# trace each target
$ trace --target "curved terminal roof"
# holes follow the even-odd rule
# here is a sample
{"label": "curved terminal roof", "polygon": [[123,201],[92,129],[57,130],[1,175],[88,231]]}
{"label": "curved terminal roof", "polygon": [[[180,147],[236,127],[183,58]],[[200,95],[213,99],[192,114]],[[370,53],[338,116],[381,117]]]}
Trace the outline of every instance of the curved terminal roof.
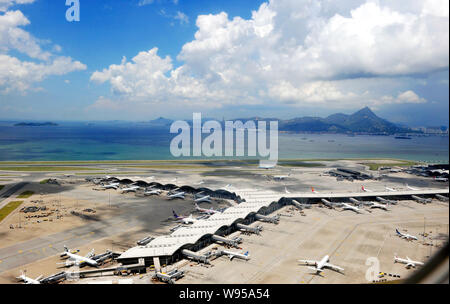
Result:
{"label": "curved terminal roof", "polygon": [[[144,246],[139,246],[131,248],[120,255],[118,259],[129,259],[147,257],[153,257],[170,256],[183,247],[183,246],[192,245],[199,241],[204,236],[214,234],[223,227],[228,227],[232,225],[236,222],[244,219],[252,213],[257,213],[263,209],[268,207],[274,202],[278,202],[282,197],[291,198],[338,198],[359,197],[359,198],[380,196],[384,197],[420,194],[448,194],[448,189],[437,190],[433,189],[414,191],[382,192],[378,192],[368,193],[364,192],[352,193],[323,193],[319,194],[309,193],[279,193],[269,190],[247,189],[234,189],[230,186],[227,190],[221,189],[214,190],[202,187],[203,191],[208,190],[215,192],[227,192],[246,199],[244,202],[228,208],[222,213],[218,213],[214,214],[208,218],[197,221],[191,225],[180,228],[169,235],[157,237],[148,244]],[[133,181],[145,181],[149,183],[154,183],[156,182],[140,178],[134,178]]]}
{"label": "curved terminal roof", "polygon": [[[237,221],[245,219],[250,214],[259,212],[262,208],[270,206],[273,202],[272,198],[276,198],[277,202],[281,195],[271,191],[263,191],[258,193],[259,199],[257,199],[258,202],[251,200],[228,208],[222,213],[217,213],[212,215],[206,219],[202,219],[189,226],[183,227],[174,231],[171,235],[157,237],[148,244],[144,246],[133,247],[122,254],[118,259],[123,259],[147,257],[171,256],[179,249],[185,245],[194,244],[207,234],[215,234],[221,227],[228,227],[232,225]],[[245,191],[236,191],[238,195],[245,193]]]}

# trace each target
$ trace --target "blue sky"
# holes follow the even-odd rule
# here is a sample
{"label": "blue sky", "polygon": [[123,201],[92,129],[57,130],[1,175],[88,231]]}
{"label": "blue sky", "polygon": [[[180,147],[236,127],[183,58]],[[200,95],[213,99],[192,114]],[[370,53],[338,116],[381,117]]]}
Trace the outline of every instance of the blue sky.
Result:
{"label": "blue sky", "polygon": [[407,6],[401,0],[393,4],[388,1],[336,1],[278,0],[266,1],[122,0],[80,0],[80,22],[67,22],[65,0],[28,0],[26,4],[17,4],[15,0],[0,0],[0,119],[69,120],[148,120],[161,116],[173,118],[189,118],[195,110],[206,116],[233,118],[248,116],[259,116],[287,118],[309,115],[325,116],[337,112],[350,113],[367,105],[380,115],[393,121],[413,125],[448,125],[449,88],[448,69],[448,0],[410,0]]}

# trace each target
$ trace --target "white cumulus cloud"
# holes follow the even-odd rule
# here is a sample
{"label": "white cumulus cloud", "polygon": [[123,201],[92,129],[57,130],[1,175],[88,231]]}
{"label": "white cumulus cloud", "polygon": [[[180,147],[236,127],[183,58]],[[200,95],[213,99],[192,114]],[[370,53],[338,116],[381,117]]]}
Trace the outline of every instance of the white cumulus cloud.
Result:
{"label": "white cumulus cloud", "polygon": [[449,31],[448,0],[350,1],[336,3],[330,0],[272,0],[261,5],[249,19],[238,17],[230,18],[225,12],[198,16],[196,22],[197,30],[194,39],[183,46],[176,59],[183,64],[175,69],[170,57],[162,58],[157,55],[157,48],[139,53],[131,62],[122,61],[120,65],[112,65],[92,75],[91,80],[102,83],[108,82],[111,86],[113,94],[112,98],[150,103],[215,105],[272,104],[278,102],[298,105],[317,104],[325,107],[347,105],[405,103],[422,103],[426,101],[410,89],[401,88],[402,94],[389,98],[369,88],[362,88],[365,79],[373,79],[373,82],[394,78],[412,77],[447,69],[449,65]]}

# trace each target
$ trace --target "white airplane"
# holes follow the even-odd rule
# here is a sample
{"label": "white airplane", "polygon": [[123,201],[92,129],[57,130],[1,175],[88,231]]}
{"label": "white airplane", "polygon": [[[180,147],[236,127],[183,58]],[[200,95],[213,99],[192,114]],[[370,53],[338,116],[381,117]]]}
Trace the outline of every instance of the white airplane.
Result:
{"label": "white airplane", "polygon": [[364,192],[374,192],[371,190],[367,189],[363,186],[362,185],[361,190]]}
{"label": "white airplane", "polygon": [[279,180],[280,181],[285,179],[289,177],[290,177],[291,173],[290,173],[286,176],[273,176],[274,181],[275,180]]}
{"label": "white airplane", "polygon": [[121,185],[118,183],[114,183],[110,184],[101,186],[101,188],[106,189],[119,189],[117,188]]}
{"label": "white airplane", "polygon": [[145,197],[146,196],[155,195],[159,195],[161,194],[161,190],[157,189],[150,189],[144,192]]}
{"label": "white airplane", "polygon": [[395,255],[394,258],[394,263],[401,263],[406,264],[406,268],[415,268],[417,264],[417,266],[422,266],[425,264],[422,262],[411,260],[407,255],[406,259],[400,258]]}
{"label": "white airplane", "polygon": [[64,264],[69,267],[70,266],[75,266],[73,265],[79,266],[82,264],[87,264],[90,266],[96,267],[98,266],[98,262],[92,259],[92,256],[94,256],[94,250],[92,250],[85,256],[84,257],[70,252],[69,251],[65,245],[64,247],[66,255],[66,256],[70,257],[69,258]]}
{"label": "white airplane", "polygon": [[313,193],[317,193],[317,194],[321,192],[316,191],[312,186],[311,189]]}
{"label": "white airplane", "polygon": [[235,252],[224,250],[223,249],[222,253],[229,256],[230,261],[234,259],[235,258],[243,259],[246,260],[250,260],[249,252],[247,251],[243,254]]}
{"label": "white airplane", "polygon": [[405,239],[410,240],[417,240],[419,239],[415,236],[409,234],[401,233],[397,228],[396,231],[397,236],[398,236]]}
{"label": "white airplane", "polygon": [[210,204],[211,200],[211,199],[209,195],[205,195],[207,196],[203,196],[194,200],[196,203],[203,202],[209,202]]}
{"label": "white airplane", "polygon": [[122,188],[121,191],[122,189],[122,193],[133,192],[135,192],[141,187],[137,186],[133,186],[126,188]]}
{"label": "white airplane", "polygon": [[386,211],[390,211],[389,210],[386,205],[380,204],[375,202],[371,202],[370,209],[376,209],[374,208],[382,209]]}
{"label": "white airplane", "polygon": [[396,192],[398,191],[394,189],[389,187],[385,186],[385,189],[391,192]]}
{"label": "white airplane", "polygon": [[197,203],[195,203],[195,209],[200,212],[203,213],[210,214],[221,213],[220,211],[212,209],[213,208],[209,209],[202,208],[197,205]]}
{"label": "white airplane", "polygon": [[259,168],[262,169],[271,169],[275,168],[275,165],[261,165],[260,163]]}
{"label": "white airplane", "polygon": [[348,210],[353,211],[357,213],[362,213],[359,211],[361,211],[358,207],[350,205],[351,204],[346,203],[342,203],[341,206],[342,209],[344,210]]}
{"label": "white airplane", "polygon": [[435,182],[436,181],[443,182],[448,182],[448,178],[436,177],[434,177]]}
{"label": "white airplane", "polygon": [[193,219],[192,214],[188,217],[185,217],[177,215],[175,211],[173,209],[173,215],[175,219],[184,223],[185,224],[192,224],[196,222],[198,220],[194,218]]}
{"label": "white airplane", "polygon": [[286,194],[290,194],[289,190],[288,192],[286,185],[285,188],[285,192]]}
{"label": "white airplane", "polygon": [[312,270],[313,270],[317,273],[321,273],[326,268],[330,269],[337,272],[341,272],[341,274],[344,270],[344,269],[329,263],[329,257],[327,254],[326,256],[322,258],[323,259],[319,261],[309,260],[298,260],[298,262],[308,266],[314,266],[314,268],[312,267],[307,267]]}
{"label": "white airplane", "polygon": [[23,271],[19,277],[16,278],[22,281],[26,284],[41,284],[40,280],[42,277],[42,275],[41,275],[35,279],[32,279],[26,276]]}
{"label": "white airplane", "polygon": [[416,191],[420,190],[419,189],[412,187],[407,184],[406,183],[406,187],[411,190]]}
{"label": "white airplane", "polygon": [[168,196],[167,196],[169,200],[176,199],[185,199],[185,192],[177,192],[179,193],[168,194]]}

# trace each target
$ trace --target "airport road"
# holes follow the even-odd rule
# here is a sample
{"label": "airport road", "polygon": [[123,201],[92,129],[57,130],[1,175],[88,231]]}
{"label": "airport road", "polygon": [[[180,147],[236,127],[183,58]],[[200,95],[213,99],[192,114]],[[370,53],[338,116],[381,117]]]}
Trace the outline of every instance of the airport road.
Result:
{"label": "airport road", "polygon": [[[76,227],[72,229],[36,238],[6,247],[0,249],[0,273],[23,265],[38,261],[39,260],[62,252],[64,245],[70,248],[77,248],[97,240],[122,233],[131,229],[140,228],[150,233],[155,229],[160,228],[163,223],[169,216],[172,208],[179,210],[190,207],[193,203],[187,200],[183,201],[171,201],[169,206],[167,200],[156,198],[150,201],[147,199],[140,201],[134,201],[132,205],[129,203],[124,204],[122,203],[117,204],[122,210],[127,211],[113,217],[97,221],[87,221],[85,225]],[[166,222],[164,223],[175,226],[175,222]]]}
{"label": "airport road", "polygon": [[18,191],[27,185],[28,185],[28,182],[19,182],[11,187],[5,191],[0,196],[0,208],[4,207],[3,206],[2,202],[4,201]]}

